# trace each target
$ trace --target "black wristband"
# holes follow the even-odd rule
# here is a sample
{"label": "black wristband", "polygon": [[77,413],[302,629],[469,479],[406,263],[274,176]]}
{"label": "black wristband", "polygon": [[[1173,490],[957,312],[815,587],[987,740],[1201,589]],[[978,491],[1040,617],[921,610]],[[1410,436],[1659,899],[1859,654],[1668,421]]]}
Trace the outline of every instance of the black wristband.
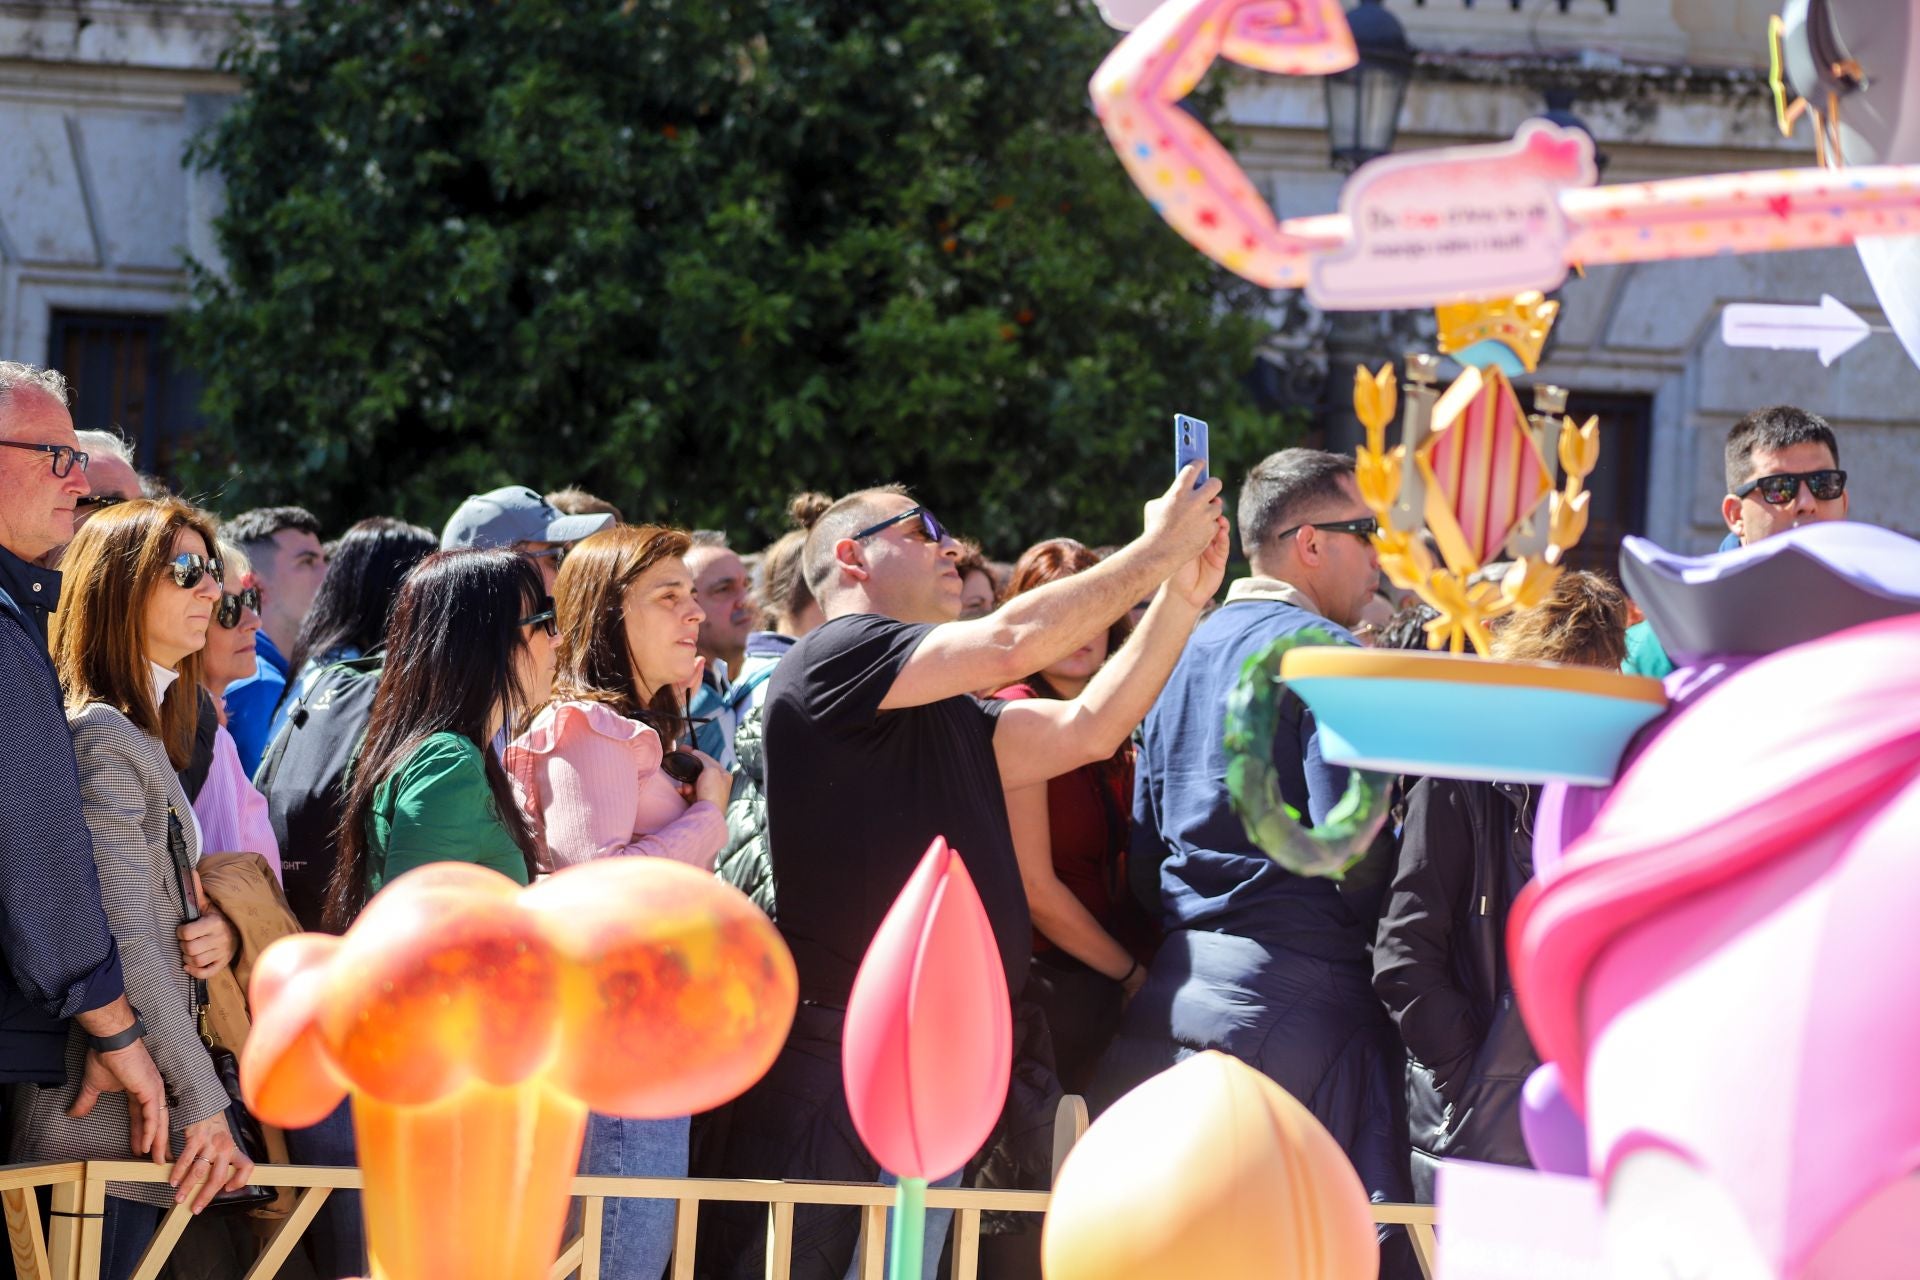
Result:
{"label": "black wristband", "polygon": [[136,1010],[132,1025],[119,1032],[107,1037],[89,1036],[90,1046],[94,1051],[104,1053],[116,1051],[126,1048],[145,1035],[145,1026]]}
{"label": "black wristband", "polygon": [[1131,980],[1140,969],[1140,965],[1137,959],[1132,961],[1129,969],[1121,979],[1117,980],[1120,985],[1124,985]]}

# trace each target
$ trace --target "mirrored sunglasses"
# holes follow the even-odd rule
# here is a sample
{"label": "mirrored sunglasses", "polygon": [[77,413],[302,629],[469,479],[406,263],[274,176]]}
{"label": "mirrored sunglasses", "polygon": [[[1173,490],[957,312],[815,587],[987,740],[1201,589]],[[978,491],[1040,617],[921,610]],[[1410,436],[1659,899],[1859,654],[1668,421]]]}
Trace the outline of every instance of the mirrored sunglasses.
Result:
{"label": "mirrored sunglasses", "polygon": [[1745,498],[1757,489],[1763,501],[1770,505],[1781,506],[1790,504],[1796,499],[1801,483],[1805,483],[1814,498],[1819,501],[1833,501],[1842,496],[1846,489],[1847,472],[1839,469],[1821,469],[1802,473],[1781,473],[1756,478],[1734,489],[1734,497]]}
{"label": "mirrored sunglasses", "polygon": [[206,557],[196,553],[184,553],[173,558],[168,564],[174,584],[183,589],[192,589],[198,585],[204,576],[210,575],[216,583],[224,583],[224,564],[216,557]]}
{"label": "mirrored sunglasses", "polygon": [[251,611],[257,616],[260,609],[260,593],[258,587],[247,587],[236,593],[224,593],[216,612],[216,620],[221,627],[233,630],[239,626],[244,612]]}

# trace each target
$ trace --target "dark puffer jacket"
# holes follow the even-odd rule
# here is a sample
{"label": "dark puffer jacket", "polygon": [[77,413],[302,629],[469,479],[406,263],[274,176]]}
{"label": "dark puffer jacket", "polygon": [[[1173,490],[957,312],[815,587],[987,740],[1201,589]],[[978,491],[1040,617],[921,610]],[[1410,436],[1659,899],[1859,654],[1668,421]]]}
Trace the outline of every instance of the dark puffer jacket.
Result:
{"label": "dark puffer jacket", "polygon": [[765,783],[764,729],[762,707],[754,707],[738,724],[733,742],[738,770],[727,811],[728,841],[716,861],[715,870],[719,878],[746,893],[770,918],[775,918],[775,894],[771,863]]}
{"label": "dark puffer jacket", "polygon": [[1529,1163],[1519,1125],[1520,1087],[1539,1063],[1515,1004],[1504,949],[1510,904],[1532,874],[1533,790],[1521,784],[1422,779],[1410,794],[1399,859],[1374,948],[1374,987],[1397,1025],[1409,1053],[1407,1101],[1415,1200],[1431,1203],[1438,1161],[1453,1158],[1525,1166]]}

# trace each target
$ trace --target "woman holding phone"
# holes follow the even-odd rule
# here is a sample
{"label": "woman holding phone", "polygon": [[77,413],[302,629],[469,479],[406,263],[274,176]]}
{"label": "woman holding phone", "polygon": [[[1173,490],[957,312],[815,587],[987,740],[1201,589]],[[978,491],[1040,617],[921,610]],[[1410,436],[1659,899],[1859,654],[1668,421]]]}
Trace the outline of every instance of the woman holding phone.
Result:
{"label": "woman holding phone", "polygon": [[[227,966],[235,952],[235,931],[215,910],[198,915],[200,831],[177,771],[189,761],[197,718],[201,652],[223,591],[212,522],[202,511],[171,499],[131,501],[96,513],[70,544],[63,559],[63,594],[52,622],[51,645],[73,735],[84,817],[89,828],[107,920],[120,952],[127,990],[170,1098],[168,1147],[176,1154],[168,1184],[109,1184],[102,1244],[102,1275],[112,1280],[130,1277],[167,1208],[185,1202],[200,1212],[220,1191],[243,1188],[254,1168],[227,1126],[229,1098],[198,1030],[197,983]],[[24,1086],[13,1097],[14,1161],[124,1159],[131,1145],[128,1109],[122,1094],[100,1095],[81,1116],[66,1110],[75,1099],[71,1088]],[[73,1023],[66,1050],[68,1079],[83,1079],[88,1040]]]}
{"label": "woman holding phone", "polygon": [[[557,869],[604,856],[662,856],[710,870],[727,836],[725,813],[732,776],[702,753],[672,748],[685,729],[684,698],[702,676],[697,637],[703,617],[684,558],[689,535],[659,526],[616,526],[586,538],[571,549],[554,584],[559,631],[552,699],[507,751],[508,770],[533,821],[546,866]],[[641,1121],[592,1115],[583,1152],[583,1173],[621,1176],[684,1176],[687,1170],[689,1118]],[[606,1202],[601,1274],[611,1280],[658,1280],[671,1252],[674,1214],[670,1201],[619,1199]]]}

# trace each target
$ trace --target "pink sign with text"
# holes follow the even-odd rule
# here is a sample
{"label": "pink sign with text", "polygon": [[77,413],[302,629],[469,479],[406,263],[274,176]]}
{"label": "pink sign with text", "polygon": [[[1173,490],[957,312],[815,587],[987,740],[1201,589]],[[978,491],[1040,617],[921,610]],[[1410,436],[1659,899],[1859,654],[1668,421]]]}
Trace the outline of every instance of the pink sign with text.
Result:
{"label": "pink sign with text", "polygon": [[1341,210],[1351,221],[1352,235],[1346,246],[1314,261],[1307,293],[1317,307],[1334,310],[1421,308],[1447,302],[1501,297],[1532,289],[1546,291],[1559,287],[1568,272],[1570,230],[1558,197],[1564,189],[1591,185],[1596,178],[1591,139],[1583,133],[1534,120],[1506,143],[1384,157],[1360,167],[1342,193]]}

